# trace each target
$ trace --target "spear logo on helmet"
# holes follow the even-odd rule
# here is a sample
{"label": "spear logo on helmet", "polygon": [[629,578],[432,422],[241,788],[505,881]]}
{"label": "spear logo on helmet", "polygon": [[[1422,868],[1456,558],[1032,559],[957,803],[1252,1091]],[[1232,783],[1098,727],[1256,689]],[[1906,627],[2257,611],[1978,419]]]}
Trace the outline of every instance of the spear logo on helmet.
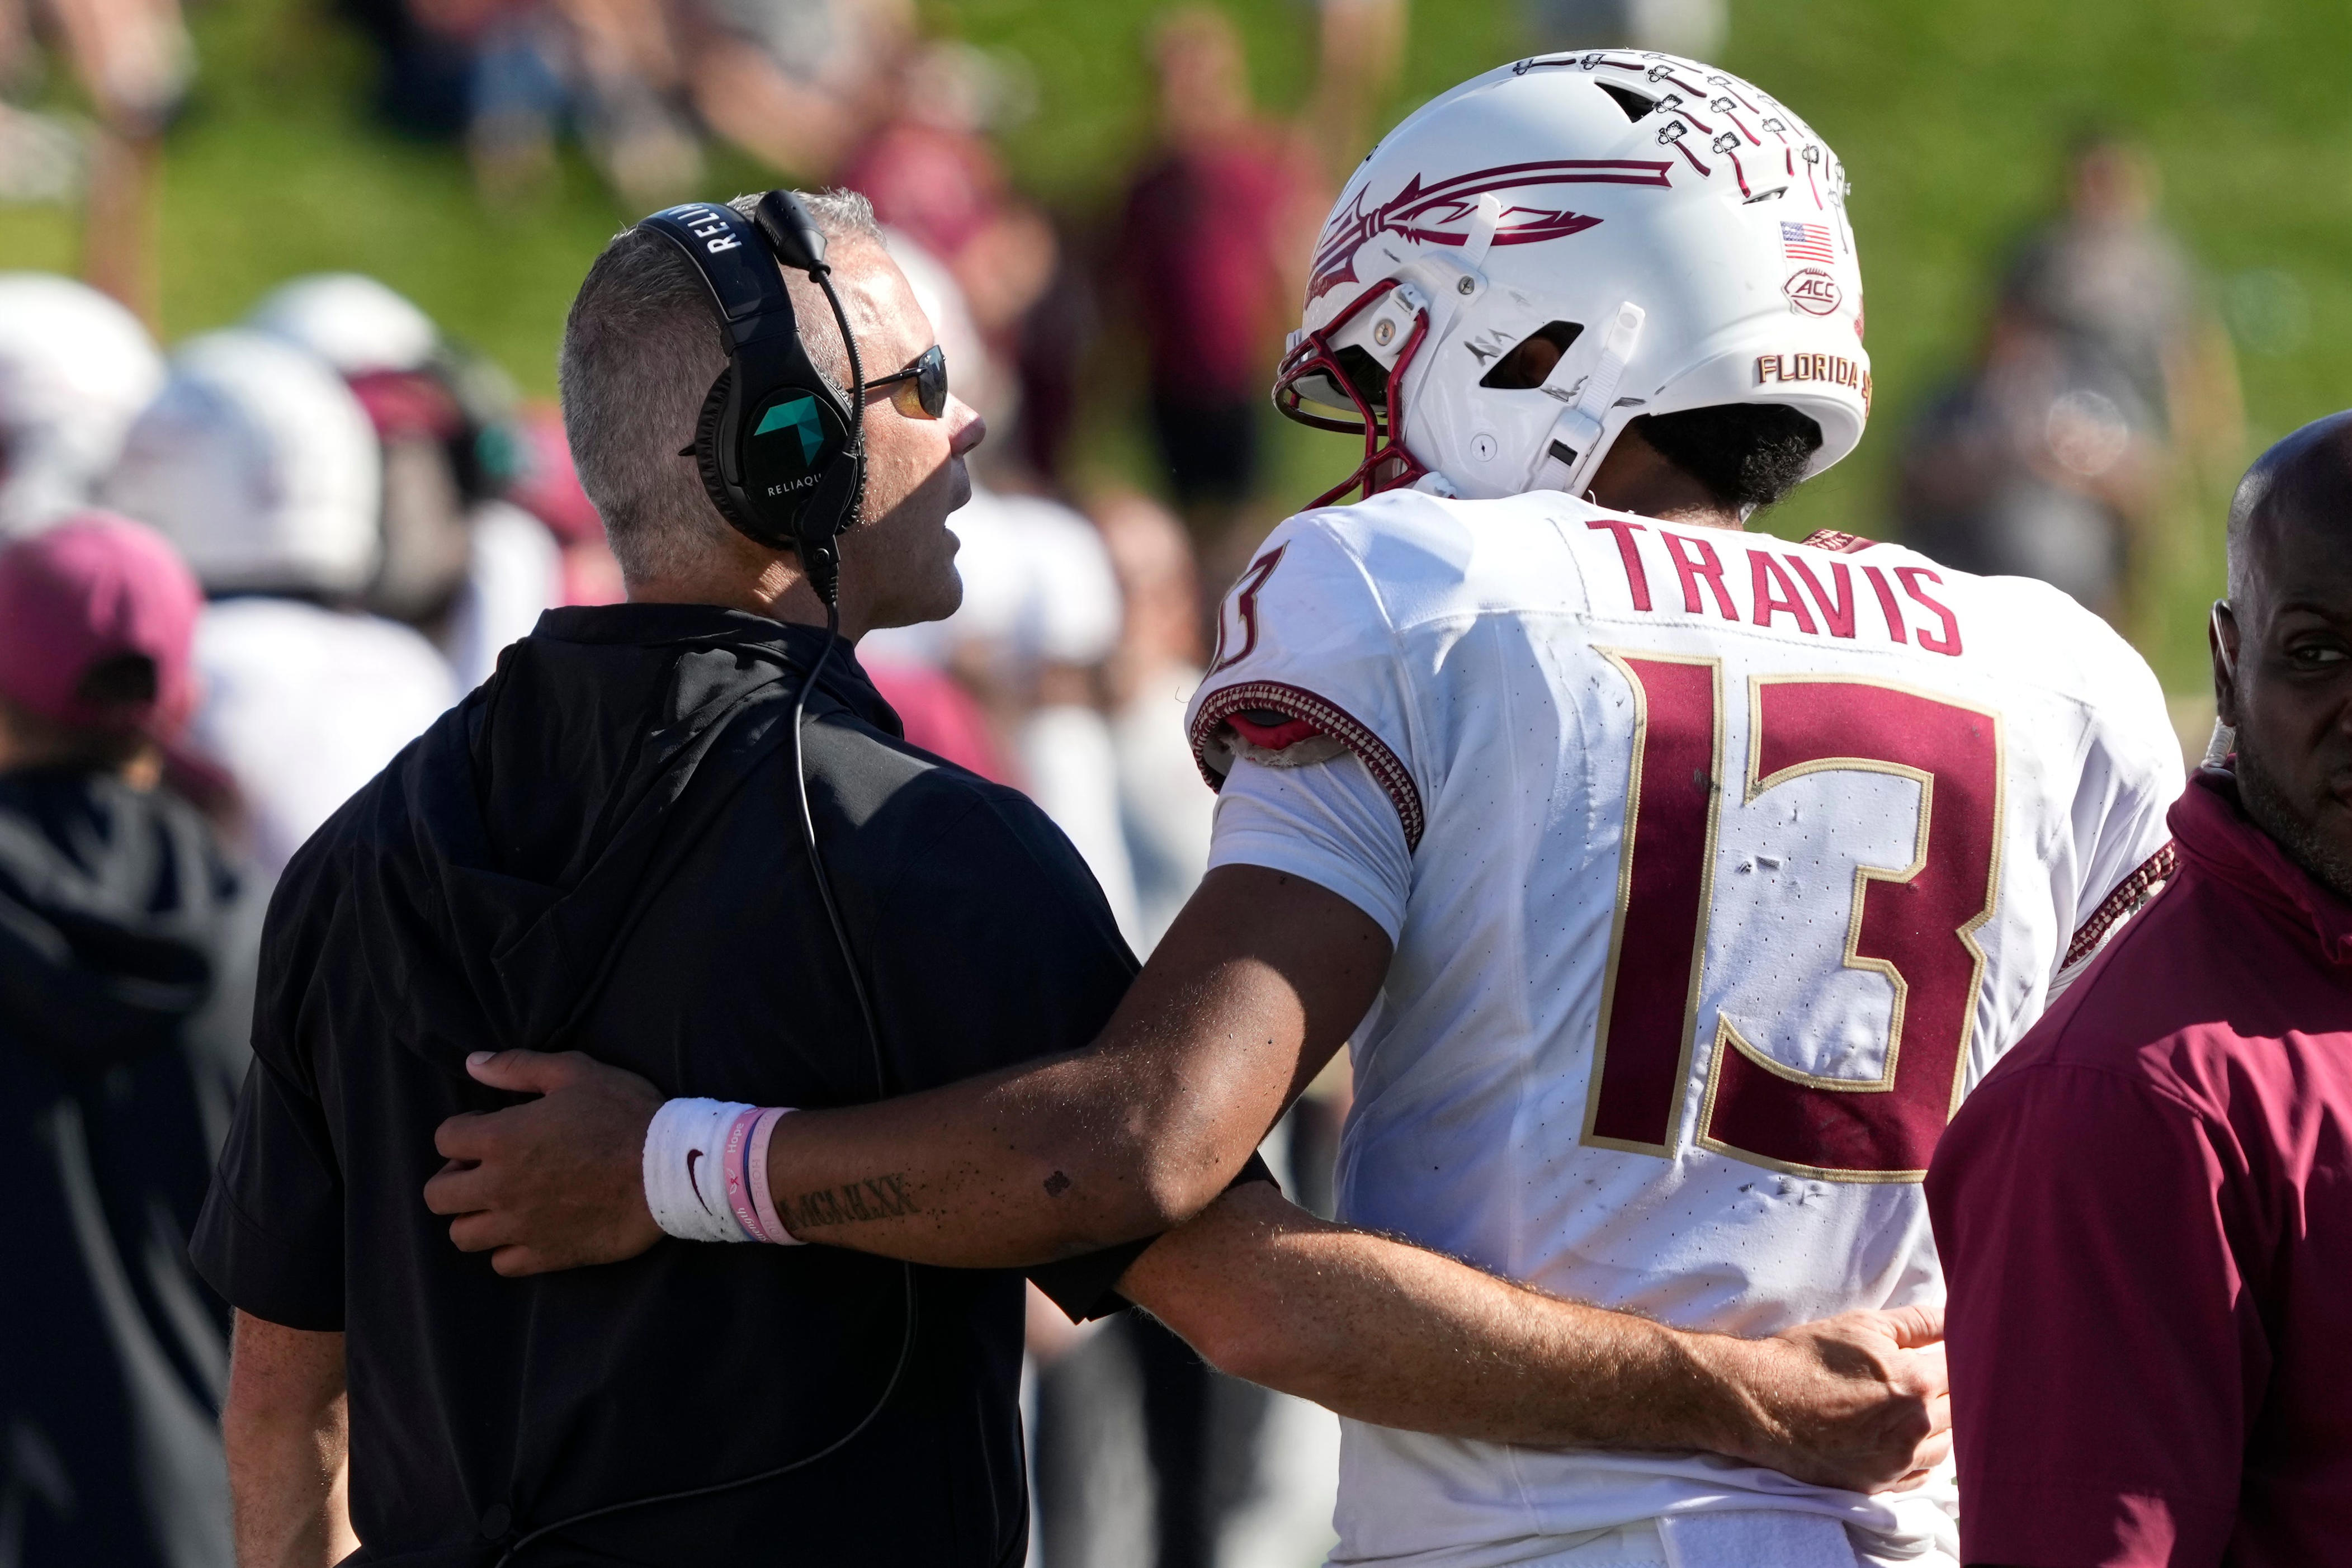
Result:
{"label": "spear logo on helmet", "polygon": [[[1622,160],[1584,160],[1511,164],[1477,170],[1424,186],[1416,173],[1392,198],[1366,212],[1363,193],[1328,223],[1317,250],[1307,299],[1311,301],[1342,283],[1359,280],[1353,263],[1361,248],[1381,233],[1393,233],[1414,242],[1459,247],[1467,241],[1467,224],[1481,195],[1578,184],[1669,185],[1667,163]],[[1563,237],[1595,226],[1601,219],[1563,208],[1508,205],[1492,240],[1497,246],[1526,244]]]}

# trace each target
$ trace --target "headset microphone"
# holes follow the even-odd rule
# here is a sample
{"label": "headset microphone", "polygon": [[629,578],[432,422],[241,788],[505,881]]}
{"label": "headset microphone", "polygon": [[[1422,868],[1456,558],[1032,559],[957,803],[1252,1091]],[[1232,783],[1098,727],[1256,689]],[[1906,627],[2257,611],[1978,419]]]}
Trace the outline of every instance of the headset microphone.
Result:
{"label": "headset microphone", "polygon": [[814,276],[831,271],[825,261],[827,241],[793,193],[774,189],[765,194],[756,206],[753,218],[782,265]]}

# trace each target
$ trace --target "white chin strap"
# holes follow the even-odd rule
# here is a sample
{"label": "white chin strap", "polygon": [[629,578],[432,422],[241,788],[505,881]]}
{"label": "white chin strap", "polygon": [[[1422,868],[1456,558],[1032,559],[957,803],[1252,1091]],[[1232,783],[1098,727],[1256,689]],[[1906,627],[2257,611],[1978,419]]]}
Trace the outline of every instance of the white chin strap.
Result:
{"label": "white chin strap", "polygon": [[1622,375],[1638,345],[1646,314],[1643,308],[1630,301],[1622,303],[1606,329],[1598,360],[1580,383],[1563,388],[1549,379],[1541,390],[1568,405],[1552,427],[1532,479],[1532,488],[1559,489],[1573,493],[1589,476],[1598,456],[1597,448]]}

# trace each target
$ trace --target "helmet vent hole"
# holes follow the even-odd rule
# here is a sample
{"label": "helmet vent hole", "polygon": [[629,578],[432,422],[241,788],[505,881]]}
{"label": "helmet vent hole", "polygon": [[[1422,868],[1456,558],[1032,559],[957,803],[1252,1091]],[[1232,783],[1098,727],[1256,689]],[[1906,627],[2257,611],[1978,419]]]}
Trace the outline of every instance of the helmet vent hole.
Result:
{"label": "helmet vent hole", "polygon": [[1638,121],[1653,111],[1656,105],[1655,100],[1634,91],[1609,82],[1601,82],[1596,84],[1616,102],[1630,121]]}
{"label": "helmet vent hole", "polygon": [[1524,390],[1542,387],[1555,367],[1584,329],[1580,323],[1555,320],[1538,329],[1498,360],[1478,384],[1486,389]]}

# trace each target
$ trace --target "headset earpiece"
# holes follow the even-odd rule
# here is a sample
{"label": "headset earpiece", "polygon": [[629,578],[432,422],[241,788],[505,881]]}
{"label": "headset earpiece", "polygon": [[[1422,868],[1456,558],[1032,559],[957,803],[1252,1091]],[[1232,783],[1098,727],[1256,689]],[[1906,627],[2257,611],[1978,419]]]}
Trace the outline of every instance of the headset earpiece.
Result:
{"label": "headset earpiece", "polygon": [[723,519],[741,531],[751,534],[753,529],[732,503],[718,461],[719,428],[732,386],[733,365],[723,366],[712,384],[698,415],[690,448],[706,491]]}
{"label": "headset earpiece", "polygon": [[[863,499],[865,459],[859,392],[863,384],[854,334],[824,260],[825,236],[791,192],[772,191],[762,197],[754,218],[719,204],[689,204],[654,214],[639,225],[674,245],[700,275],[709,292],[728,364],[712,384],[698,417],[692,451],[706,491],[729,524],[766,548],[796,550],[813,587],[831,605],[837,584],[836,537],[855,524]],[[806,272],[822,289],[840,328],[851,363],[851,386],[845,392],[809,359],[779,264]]]}

